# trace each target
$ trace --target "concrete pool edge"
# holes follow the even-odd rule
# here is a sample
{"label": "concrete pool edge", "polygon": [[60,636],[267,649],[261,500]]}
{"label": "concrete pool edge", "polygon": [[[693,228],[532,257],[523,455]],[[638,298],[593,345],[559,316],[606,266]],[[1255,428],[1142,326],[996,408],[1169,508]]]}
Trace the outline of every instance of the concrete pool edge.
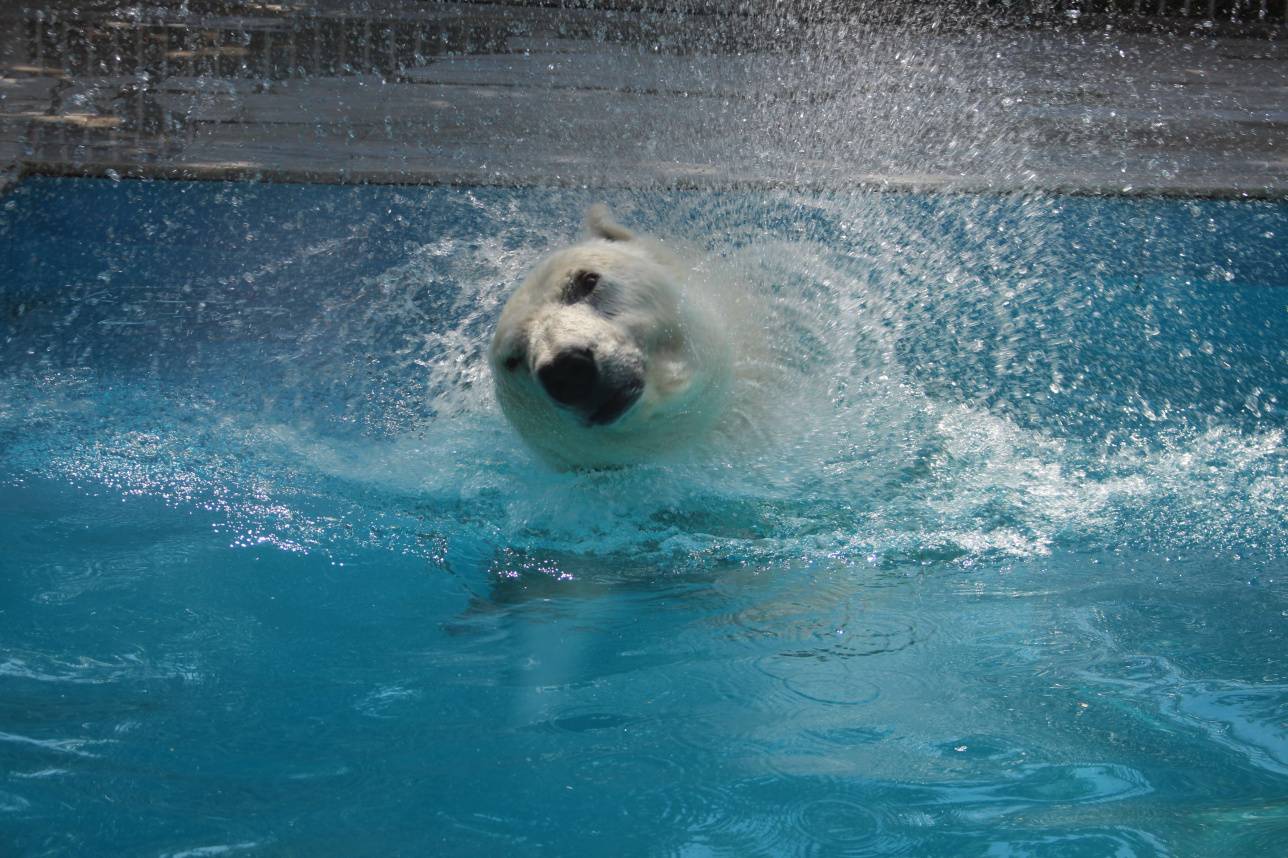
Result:
{"label": "concrete pool edge", "polygon": [[114,180],[247,182],[279,184],[516,187],[548,188],[785,191],[870,191],[905,193],[1022,195],[1027,194],[1097,197],[1288,201],[1288,185],[1271,184],[1245,188],[1213,184],[1131,185],[1069,181],[1010,183],[928,175],[922,176],[858,174],[841,179],[811,180],[724,177],[705,180],[680,176],[660,176],[652,180],[616,181],[539,173],[497,176],[467,171],[432,170],[413,173],[403,170],[358,169],[345,172],[219,164],[155,165],[119,163],[71,164],[59,162],[19,161],[0,169],[0,195],[8,192],[30,177],[110,179]]}

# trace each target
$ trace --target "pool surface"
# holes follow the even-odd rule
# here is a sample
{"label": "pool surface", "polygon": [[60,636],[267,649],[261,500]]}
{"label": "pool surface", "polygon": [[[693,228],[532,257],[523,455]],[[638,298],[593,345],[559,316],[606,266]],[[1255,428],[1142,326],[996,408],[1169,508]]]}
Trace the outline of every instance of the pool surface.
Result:
{"label": "pool surface", "polygon": [[[1028,196],[359,187],[27,179],[0,200],[0,853],[19,855],[683,855],[1136,856],[1281,855],[1288,828],[1288,204]],[[556,475],[527,454],[497,411],[482,354],[505,295],[538,257],[574,237],[583,208],[602,198],[626,224],[681,243],[711,271],[766,298],[765,340],[775,366],[754,425],[666,463],[608,472]]]}

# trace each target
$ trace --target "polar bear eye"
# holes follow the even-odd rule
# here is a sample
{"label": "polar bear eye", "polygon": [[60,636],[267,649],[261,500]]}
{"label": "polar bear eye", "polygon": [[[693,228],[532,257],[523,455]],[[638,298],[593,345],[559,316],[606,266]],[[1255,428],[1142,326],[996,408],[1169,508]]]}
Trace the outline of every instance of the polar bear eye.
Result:
{"label": "polar bear eye", "polygon": [[565,291],[565,302],[570,303],[576,303],[586,299],[595,289],[599,283],[600,277],[598,273],[587,271],[578,271],[573,276]]}
{"label": "polar bear eye", "polygon": [[512,371],[518,368],[518,367],[522,361],[521,357],[517,354],[512,354],[504,360],[504,366],[506,370]]}

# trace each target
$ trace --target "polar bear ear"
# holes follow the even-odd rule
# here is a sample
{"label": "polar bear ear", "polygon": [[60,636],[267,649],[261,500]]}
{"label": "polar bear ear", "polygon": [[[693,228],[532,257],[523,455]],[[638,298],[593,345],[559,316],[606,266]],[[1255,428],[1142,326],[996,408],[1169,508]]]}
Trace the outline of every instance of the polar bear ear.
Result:
{"label": "polar bear ear", "polygon": [[635,238],[633,233],[616,222],[605,204],[599,203],[591,206],[586,215],[584,223],[584,229],[593,236],[611,241],[629,241]]}

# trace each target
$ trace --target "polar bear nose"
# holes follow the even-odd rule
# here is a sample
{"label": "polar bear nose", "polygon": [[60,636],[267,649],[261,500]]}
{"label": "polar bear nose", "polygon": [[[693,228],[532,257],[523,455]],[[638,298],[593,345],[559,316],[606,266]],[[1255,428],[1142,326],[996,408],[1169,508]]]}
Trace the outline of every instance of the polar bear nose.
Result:
{"label": "polar bear nose", "polygon": [[556,354],[554,358],[537,369],[539,381],[553,400],[563,405],[574,406],[585,404],[592,398],[598,378],[598,372],[593,354],[589,348],[568,348]]}

